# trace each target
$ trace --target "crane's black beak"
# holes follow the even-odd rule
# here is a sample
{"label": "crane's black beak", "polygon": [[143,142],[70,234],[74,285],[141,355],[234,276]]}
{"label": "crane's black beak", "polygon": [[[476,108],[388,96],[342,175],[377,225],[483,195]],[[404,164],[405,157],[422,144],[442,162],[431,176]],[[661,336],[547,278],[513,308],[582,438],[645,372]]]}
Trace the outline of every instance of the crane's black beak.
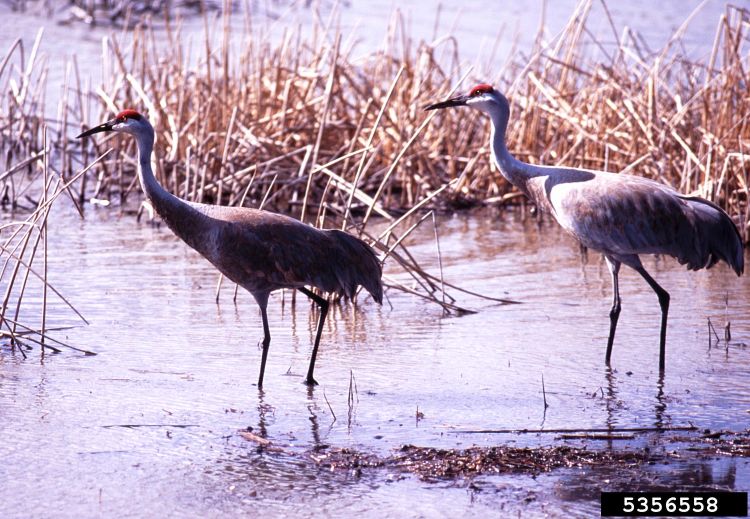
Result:
{"label": "crane's black beak", "polygon": [[440,102],[424,106],[424,110],[426,111],[446,108],[460,106],[465,106],[468,96],[464,95],[460,95],[450,99]]}
{"label": "crane's black beak", "polygon": [[90,129],[84,132],[77,136],[77,138],[81,138],[95,134],[101,132],[112,131],[114,124],[116,124],[117,120],[113,119]]}

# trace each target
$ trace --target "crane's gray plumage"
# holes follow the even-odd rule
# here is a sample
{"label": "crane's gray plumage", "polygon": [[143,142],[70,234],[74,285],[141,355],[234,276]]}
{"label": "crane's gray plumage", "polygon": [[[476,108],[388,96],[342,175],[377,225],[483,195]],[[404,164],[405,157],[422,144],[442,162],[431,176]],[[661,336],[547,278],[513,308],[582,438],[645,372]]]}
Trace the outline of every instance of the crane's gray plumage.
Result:
{"label": "crane's gray plumage", "polygon": [[154,141],[154,131],[148,120],[133,110],[125,110],[112,120],[82,133],[79,138],[105,131],[119,131],[132,134],[136,139],[139,152],[139,182],[159,215],[174,233],[213,264],[226,277],[251,293],[260,306],[264,330],[263,351],[258,386],[262,386],[270,338],[266,309],[269,295],[272,291],[283,288],[298,289],[316,302],[322,310],[306,379],[307,384],[316,384],[313,374],[320,338],[329,302],[304,287],[311,286],[327,292],[353,298],[358,286],[363,286],[377,303],[382,303],[381,265],[373,249],[360,239],[338,230],[320,230],[289,217],[261,210],[194,203],[183,200],[166,191],[157,181],[151,169],[150,159]]}
{"label": "crane's gray plumage", "polygon": [[489,85],[483,84],[473,88],[471,93],[426,106],[428,110],[468,105],[488,114],[492,122],[492,154],[504,177],[525,194],[542,210],[551,214],[562,227],[587,247],[602,253],[607,261],[613,280],[614,298],[610,316],[610,329],[606,358],[609,364],[617,322],[621,308],[618,277],[620,265],[625,264],[640,273],[658,296],[662,312],[660,343],[660,369],[664,370],[666,330],[669,294],[644,270],[638,254],[664,254],[672,256],[692,270],[710,267],[723,260],[739,275],[744,271],[743,245],[738,231],[731,219],[721,208],[703,198],[683,196],[670,188],[652,180],[630,175],[561,167],[536,166],[518,161],[507,150],[505,138],[510,112],[508,100]]}

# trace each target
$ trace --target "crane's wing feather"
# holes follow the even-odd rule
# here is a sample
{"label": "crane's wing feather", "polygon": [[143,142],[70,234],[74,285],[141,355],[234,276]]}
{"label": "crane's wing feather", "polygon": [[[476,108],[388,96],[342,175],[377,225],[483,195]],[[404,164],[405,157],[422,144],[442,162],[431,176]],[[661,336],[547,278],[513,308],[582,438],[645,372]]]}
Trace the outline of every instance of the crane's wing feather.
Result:
{"label": "crane's wing feather", "polygon": [[250,291],[268,291],[280,288],[294,288],[310,285],[327,292],[339,293],[352,298],[358,285],[364,286],[379,303],[382,299],[382,290],[380,265],[372,249],[359,239],[340,231],[323,231],[285,216],[264,212],[253,214],[251,219],[245,218],[225,222],[219,239],[222,249],[221,256],[227,258],[220,268],[228,277]]}
{"label": "crane's wing feather", "polygon": [[558,184],[551,189],[562,189],[559,193],[550,197],[556,218],[586,246],[607,253],[620,256],[646,253],[671,255],[691,269],[709,268],[720,259],[726,261],[738,274],[743,271],[742,244],[736,228],[730,217],[716,205],[697,197],[686,197],[659,183],[638,177],[609,174],[597,174],[591,181],[574,184]]}

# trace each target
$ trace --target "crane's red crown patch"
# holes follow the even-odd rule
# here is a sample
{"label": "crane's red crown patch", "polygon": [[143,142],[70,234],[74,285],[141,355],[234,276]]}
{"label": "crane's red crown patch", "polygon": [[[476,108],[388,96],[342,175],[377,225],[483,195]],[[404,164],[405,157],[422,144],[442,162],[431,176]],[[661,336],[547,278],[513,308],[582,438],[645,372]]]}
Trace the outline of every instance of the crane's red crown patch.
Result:
{"label": "crane's red crown patch", "polygon": [[471,97],[478,95],[491,92],[493,89],[492,85],[486,84],[481,84],[477,85],[471,90],[470,95]]}
{"label": "crane's red crown patch", "polygon": [[130,119],[139,120],[143,117],[135,110],[130,109],[126,109],[117,114],[116,118],[119,120]]}

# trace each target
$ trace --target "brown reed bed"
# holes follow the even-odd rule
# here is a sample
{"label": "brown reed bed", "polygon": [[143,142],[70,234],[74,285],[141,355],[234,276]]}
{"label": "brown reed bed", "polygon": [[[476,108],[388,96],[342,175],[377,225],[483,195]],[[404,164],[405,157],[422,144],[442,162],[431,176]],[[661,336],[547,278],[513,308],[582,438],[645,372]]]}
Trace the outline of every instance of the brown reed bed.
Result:
{"label": "brown reed bed", "polygon": [[[668,184],[683,193],[704,197],[722,206],[736,221],[746,242],[748,238],[748,173],[750,166],[750,90],[748,86],[750,11],[730,4],[717,23],[712,52],[704,58],[690,59],[685,53],[682,38],[690,17],[676,31],[662,50],[650,51],[638,35],[626,29],[621,34],[609,18],[616,47],[607,47],[588,31],[587,24],[593,1],[582,0],[563,31],[550,44],[542,45],[541,33],[529,55],[510,59],[495,78],[513,104],[508,134],[510,150],[520,159],[535,164],[564,165],[640,175]],[[460,193],[471,201],[502,204],[520,198],[490,164],[487,151],[483,147],[489,140],[487,124],[468,117],[465,112],[443,111],[440,125],[448,130],[435,135],[428,154],[441,170],[461,172],[452,194]]]}
{"label": "brown reed bed", "polygon": [[[166,36],[145,26],[110,40],[103,65],[108,78],[95,94],[103,112],[111,113],[129,105],[145,111],[158,128],[159,178],[181,197],[211,203],[237,204],[243,196],[251,206],[267,196],[266,207],[319,223],[328,217],[343,227],[364,223],[374,214],[395,222],[396,216],[431,198],[425,208],[449,208],[523,201],[491,165],[487,148],[489,128],[487,120],[467,110],[442,112],[434,122],[420,109],[426,102],[447,96],[469,72],[459,59],[458,43],[449,37],[418,45],[410,41],[401,18],[395,14],[382,50],[358,57],[350,38],[319,19],[306,36],[300,28],[284,28],[282,36],[269,36],[246,15],[242,44],[233,46],[228,9],[222,17],[205,16],[206,35],[191,48],[176,21],[166,20]],[[582,1],[561,34],[545,46],[541,34],[529,55],[516,55],[491,76],[471,72],[473,79],[491,80],[508,94],[513,106],[509,148],[521,159],[532,163],[559,164],[633,173],[666,182],[682,192],[702,196],[726,208],[748,237],[747,172],[750,162],[750,96],[748,92],[748,10],[730,6],[718,22],[712,54],[702,60],[689,60],[681,50],[681,27],[663,50],[651,53],[634,33],[612,31],[618,45],[607,47],[586,30],[592,1]],[[94,196],[122,202],[136,187],[131,148],[103,165]]]}
{"label": "brown reed bed", "polygon": [[[241,43],[233,39],[229,8],[220,16],[204,16],[205,34],[195,47],[186,42],[179,21],[165,20],[165,34],[145,25],[110,39],[102,62],[106,80],[94,93],[102,112],[111,114],[127,106],[145,111],[157,130],[158,177],[172,191],[188,199],[210,203],[260,205],[320,226],[337,226],[367,237],[408,273],[407,281],[388,280],[391,286],[434,300],[449,310],[460,311],[444,288],[457,289],[422,269],[406,248],[404,238],[427,218],[424,210],[524,201],[489,164],[487,119],[465,110],[441,113],[436,121],[420,109],[426,102],[447,96],[471,72],[461,63],[457,41],[450,38],[415,45],[409,38],[402,18],[395,13],[382,50],[358,57],[350,37],[319,17],[309,30],[285,27],[281,35],[269,36],[246,12]],[[514,104],[509,146],[519,158],[533,163],[562,164],[638,174],[668,183],[685,193],[701,195],[725,207],[747,236],[747,168],[750,157],[743,149],[750,143],[748,80],[745,29],[749,11],[730,6],[718,24],[713,51],[706,61],[689,61],[680,49],[681,28],[663,50],[650,54],[636,36],[626,31],[609,50],[586,30],[592,1],[581,2],[562,33],[546,46],[540,34],[530,56],[513,56],[492,80],[507,93]],[[100,169],[94,197],[123,203],[137,187],[132,140]],[[376,233],[368,225],[373,214],[386,221],[386,230]]]}

